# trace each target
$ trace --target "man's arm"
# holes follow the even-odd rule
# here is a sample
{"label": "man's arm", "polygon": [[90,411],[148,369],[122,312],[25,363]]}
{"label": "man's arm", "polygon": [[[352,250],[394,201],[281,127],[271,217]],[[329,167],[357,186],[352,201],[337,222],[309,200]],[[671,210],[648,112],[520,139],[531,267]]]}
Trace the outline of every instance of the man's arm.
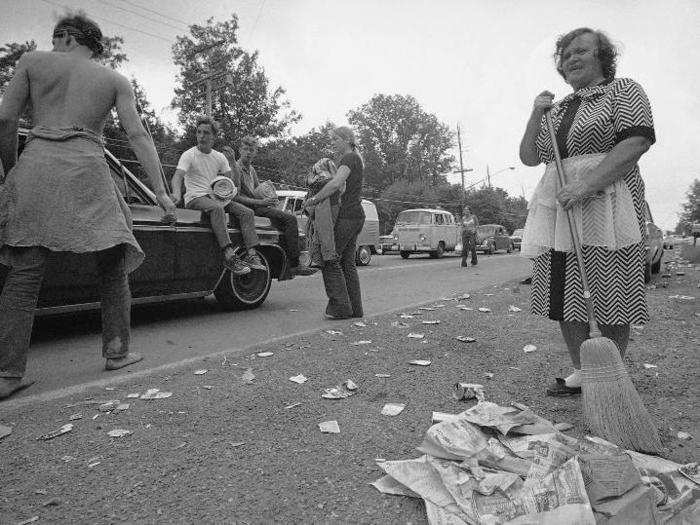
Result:
{"label": "man's arm", "polygon": [[337,170],[333,178],[324,185],[318,193],[309,200],[313,199],[311,204],[317,204],[332,195],[341,188],[349,176],[351,172],[350,168],[345,165],[341,165]]}
{"label": "man's arm", "polygon": [[155,147],[149,135],[144,128],[137,113],[133,91],[127,79],[117,73],[117,89],[115,106],[122,126],[125,130],[134,152],[149,178],[153,190],[159,203],[168,215],[174,217],[176,208],[167,194],[161,177],[160,162]]}
{"label": "man's arm", "polygon": [[171,180],[172,192],[172,197],[175,204],[177,204],[182,198],[182,189],[185,173],[185,171],[177,168]]}
{"label": "man's arm", "polygon": [[17,135],[19,119],[26,106],[29,99],[29,79],[27,67],[32,58],[24,54],[18,62],[15,73],[8,85],[0,105],[0,160],[6,173],[15,165],[17,158]]}

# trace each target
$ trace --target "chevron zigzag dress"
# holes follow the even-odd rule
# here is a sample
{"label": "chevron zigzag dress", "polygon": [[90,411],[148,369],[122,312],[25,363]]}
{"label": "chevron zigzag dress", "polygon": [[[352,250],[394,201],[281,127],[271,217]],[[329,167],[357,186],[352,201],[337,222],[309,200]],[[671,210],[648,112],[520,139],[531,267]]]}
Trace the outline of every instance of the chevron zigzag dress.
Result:
{"label": "chevron zigzag dress", "polygon": [[[643,271],[645,254],[644,184],[636,165],[626,175],[601,192],[573,208],[598,323],[610,325],[643,324],[648,320]],[[579,267],[572,246],[566,216],[555,198],[559,188],[550,137],[543,118],[536,143],[539,159],[548,166],[528,206],[529,212],[523,237],[523,255],[533,259],[531,306],[532,313],[561,321],[588,321]],[[656,142],[650,103],[642,87],[631,79],[621,78],[580,90],[567,96],[553,107],[552,114],[558,144],[568,181],[584,177],[621,141],[632,136],[641,136]]]}

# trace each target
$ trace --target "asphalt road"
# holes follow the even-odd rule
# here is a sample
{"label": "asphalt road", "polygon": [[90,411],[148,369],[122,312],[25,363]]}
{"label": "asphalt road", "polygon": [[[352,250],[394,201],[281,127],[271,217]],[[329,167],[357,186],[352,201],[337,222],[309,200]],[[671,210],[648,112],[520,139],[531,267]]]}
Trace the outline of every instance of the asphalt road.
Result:
{"label": "asphalt road", "polygon": [[[320,274],[284,282],[274,282],[267,301],[254,311],[228,312],[221,311],[213,298],[191,302],[143,306],[135,308],[132,315],[133,330],[131,348],[144,354],[144,361],[119,372],[105,372],[100,354],[101,343],[99,313],[93,312],[37,319],[29,358],[27,378],[37,380],[36,384],[15,398],[27,403],[31,398],[48,399],[88,387],[160,372],[217,353],[226,353],[233,357],[243,354],[252,346],[334,325],[322,316],[326,300]],[[478,267],[465,269],[459,267],[460,259],[451,255],[437,261],[424,256],[413,256],[405,261],[397,255],[374,256],[370,266],[359,268],[366,317],[437,299],[448,291],[462,292],[476,289],[529,274],[529,261],[514,255],[481,256]]]}

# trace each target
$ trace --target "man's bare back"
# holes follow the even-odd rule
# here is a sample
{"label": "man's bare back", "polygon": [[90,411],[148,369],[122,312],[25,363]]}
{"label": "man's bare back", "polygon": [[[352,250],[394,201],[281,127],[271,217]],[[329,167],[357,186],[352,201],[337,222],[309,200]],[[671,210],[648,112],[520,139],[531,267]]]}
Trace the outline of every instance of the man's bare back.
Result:
{"label": "man's bare back", "polygon": [[78,127],[90,129],[98,134],[102,133],[106,118],[116,103],[118,91],[125,89],[130,90],[129,81],[118,73],[92,60],[69,53],[44,52],[38,51],[27,53],[24,58],[30,87],[29,93],[33,115],[32,120],[34,125],[53,128],[65,128]]}

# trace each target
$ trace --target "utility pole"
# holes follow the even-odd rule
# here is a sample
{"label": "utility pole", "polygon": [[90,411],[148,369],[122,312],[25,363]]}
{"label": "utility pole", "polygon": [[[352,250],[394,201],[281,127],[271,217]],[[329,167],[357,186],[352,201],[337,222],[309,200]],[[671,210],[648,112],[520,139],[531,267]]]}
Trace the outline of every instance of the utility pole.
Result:
{"label": "utility pole", "polygon": [[461,201],[462,207],[464,207],[465,199],[466,196],[465,187],[464,173],[467,172],[474,171],[470,168],[465,170],[463,166],[462,146],[461,137],[461,129],[459,123],[457,125],[457,134],[459,151],[459,155],[460,169],[453,172],[456,173],[460,173],[461,177],[462,196]]}
{"label": "utility pole", "polygon": [[491,183],[489,166],[487,163],[486,167],[487,179],[487,187],[491,188]]}
{"label": "utility pole", "polygon": [[[206,115],[211,117],[213,104],[212,97],[212,79],[221,76],[221,74],[214,74],[208,64],[207,67],[207,73],[198,79],[192,84],[197,85],[203,82],[205,83],[206,101]],[[188,57],[192,57],[198,54],[220,46],[226,43],[226,40],[222,39],[211,44],[200,46],[187,55]]]}

